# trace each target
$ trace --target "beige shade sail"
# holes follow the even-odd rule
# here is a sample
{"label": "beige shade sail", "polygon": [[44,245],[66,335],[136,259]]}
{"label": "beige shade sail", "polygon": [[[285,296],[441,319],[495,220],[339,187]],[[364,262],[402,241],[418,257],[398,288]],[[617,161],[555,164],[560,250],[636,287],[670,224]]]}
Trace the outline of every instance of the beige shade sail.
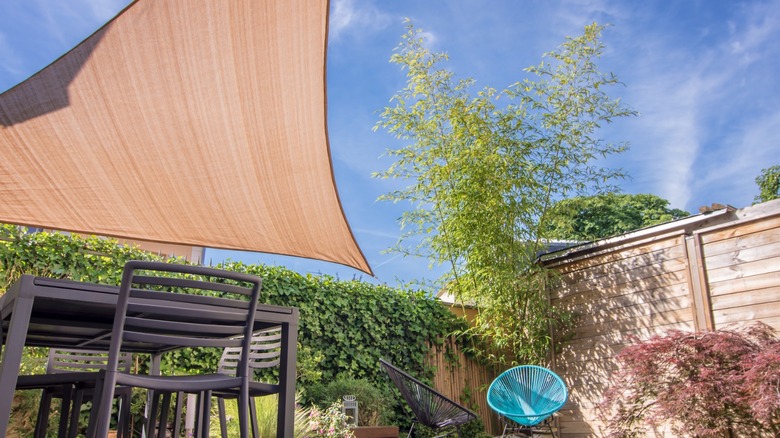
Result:
{"label": "beige shade sail", "polygon": [[328,0],[138,0],[81,44],[27,80],[0,95],[0,222],[125,238],[291,255],[334,262],[372,273],[345,219],[335,186],[327,136],[325,82]]}

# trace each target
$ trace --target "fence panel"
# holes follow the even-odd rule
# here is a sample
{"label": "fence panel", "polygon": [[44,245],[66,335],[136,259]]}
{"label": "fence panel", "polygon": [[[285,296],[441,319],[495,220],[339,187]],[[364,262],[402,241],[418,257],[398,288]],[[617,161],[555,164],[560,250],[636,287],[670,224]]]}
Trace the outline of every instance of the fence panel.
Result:
{"label": "fence panel", "polygon": [[488,386],[498,374],[466,356],[460,349],[454,339],[448,339],[443,345],[433,347],[430,352],[427,361],[429,365],[436,367],[436,373],[433,383],[434,388],[447,397],[475,411],[483,421],[487,432],[500,435],[501,429],[498,417],[492,412],[487,403],[486,397]]}
{"label": "fence panel", "polygon": [[[576,317],[572,332],[556,334],[556,353],[553,367],[570,387],[570,401],[561,412],[562,434],[568,438],[603,435],[604,424],[596,409],[617,365],[614,357],[635,337],[642,339],[674,329],[688,330],[721,328],[729,324],[762,321],[780,332],[780,199],[738,210],[727,208],[709,215],[702,215],[593,243],[585,247],[546,259],[544,263],[561,274],[561,285],[550,292],[553,306],[573,313]],[[666,428],[647,432],[651,436],[672,436]]]}

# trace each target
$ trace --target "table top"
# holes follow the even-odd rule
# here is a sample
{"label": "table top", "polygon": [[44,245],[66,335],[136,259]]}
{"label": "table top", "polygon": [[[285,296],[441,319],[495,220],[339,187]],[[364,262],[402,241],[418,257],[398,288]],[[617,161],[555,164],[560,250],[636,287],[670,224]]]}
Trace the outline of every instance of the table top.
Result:
{"label": "table top", "polygon": [[[108,349],[118,294],[118,286],[112,286],[43,277],[24,276],[14,283],[0,299],[0,316],[2,324],[2,344],[6,342],[10,317],[13,312],[15,302],[20,296],[34,298],[25,345],[49,347]],[[172,320],[187,321],[194,309],[201,313],[198,322],[203,323],[203,312],[236,312],[235,301],[212,297],[177,294],[171,294],[171,301],[165,301],[165,311],[170,314]],[[283,324],[297,324],[298,314],[297,308],[259,304],[256,316],[255,331]],[[165,351],[156,345],[137,345],[133,351],[155,353]],[[141,298],[131,298],[131,303],[142,302]],[[204,330],[208,331],[208,324],[204,324]],[[159,301],[155,300],[155,305],[159,306]]]}

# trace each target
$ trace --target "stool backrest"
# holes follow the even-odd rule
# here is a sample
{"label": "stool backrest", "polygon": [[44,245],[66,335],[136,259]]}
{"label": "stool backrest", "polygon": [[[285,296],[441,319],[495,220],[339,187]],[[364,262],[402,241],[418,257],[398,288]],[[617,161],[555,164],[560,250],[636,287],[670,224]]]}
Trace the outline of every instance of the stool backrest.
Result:
{"label": "stool backrest", "polygon": [[[52,348],[49,352],[47,363],[47,374],[53,374],[71,372],[95,372],[106,369],[108,358],[108,351],[71,349],[62,349]],[[126,373],[130,371],[132,363],[132,354],[128,353],[121,353],[119,357],[118,371]]]}
{"label": "stool backrest", "polygon": [[[254,333],[249,348],[249,367],[252,369],[260,369],[278,366],[280,362],[281,346],[281,327],[276,327]],[[230,375],[234,374],[236,368],[240,362],[242,351],[240,347],[229,347],[224,349],[219,364],[218,373],[223,374]]]}

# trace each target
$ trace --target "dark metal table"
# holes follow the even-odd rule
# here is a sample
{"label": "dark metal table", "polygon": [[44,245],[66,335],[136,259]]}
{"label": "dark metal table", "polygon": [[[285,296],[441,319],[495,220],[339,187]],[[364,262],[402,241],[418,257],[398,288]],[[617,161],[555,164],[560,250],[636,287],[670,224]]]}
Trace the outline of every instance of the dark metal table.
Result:
{"label": "dark metal table", "polygon": [[[7,293],[0,298],[0,336],[3,346],[0,368],[0,431],[7,431],[13,398],[24,346],[33,346],[67,348],[108,349],[119,287],[25,275],[7,289]],[[256,316],[255,331],[276,326],[282,326],[282,344],[279,383],[280,387],[277,437],[292,437],[294,423],[297,338],[299,311],[295,308],[259,304]],[[230,307],[219,307],[219,298],[206,298],[203,304],[182,303],[172,299],[169,303],[171,314],[183,313],[195,307],[206,308],[210,311],[231,312]],[[152,346],[139,345],[135,352],[149,353],[158,358],[161,353]],[[152,364],[153,370],[160,365],[158,361]]]}

